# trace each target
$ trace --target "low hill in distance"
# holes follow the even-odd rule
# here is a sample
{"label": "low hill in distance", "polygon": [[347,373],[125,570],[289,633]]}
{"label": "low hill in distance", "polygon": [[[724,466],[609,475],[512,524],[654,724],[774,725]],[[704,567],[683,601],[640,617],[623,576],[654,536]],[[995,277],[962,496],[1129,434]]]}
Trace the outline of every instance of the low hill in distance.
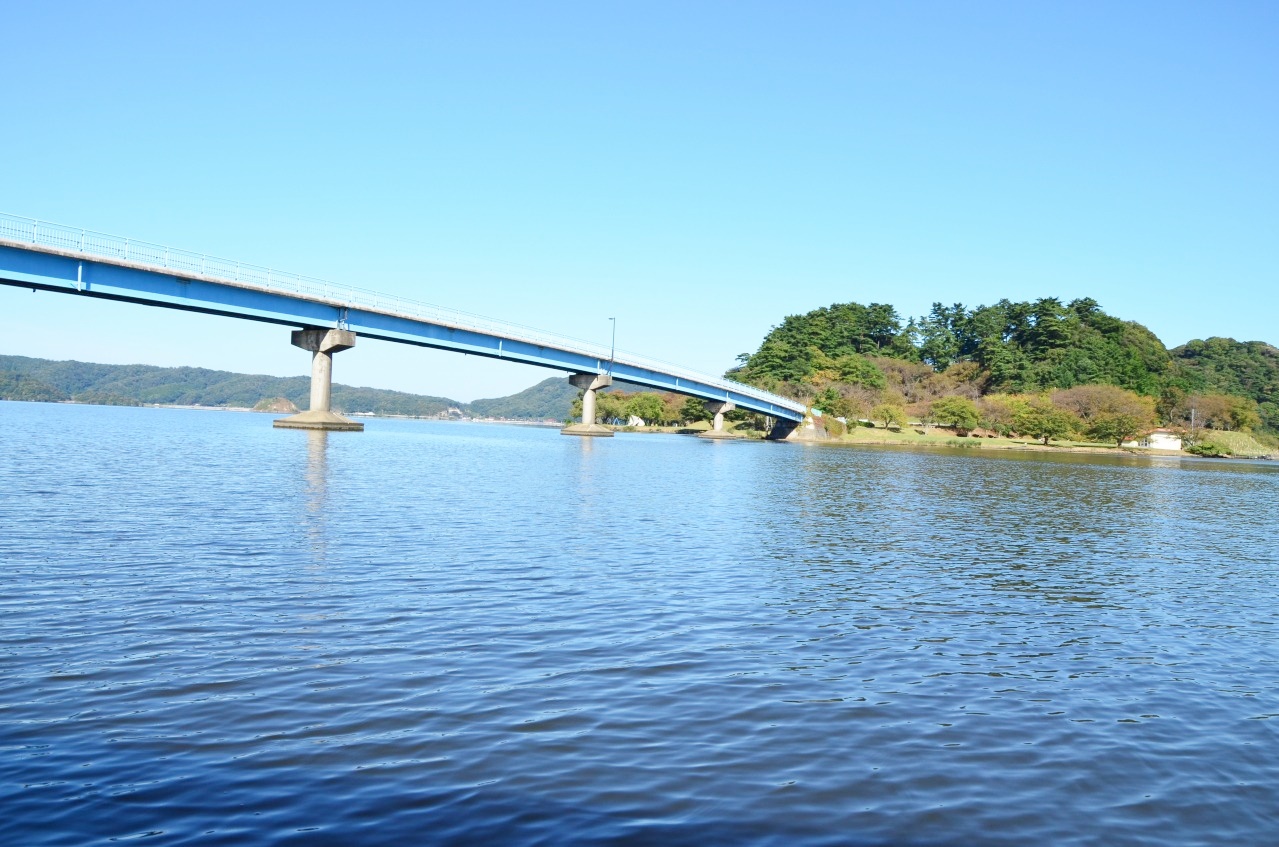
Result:
{"label": "low hill in distance", "polygon": [[[558,376],[546,379],[518,393],[504,397],[487,399],[478,399],[463,407],[474,417],[507,420],[550,420],[561,421],[569,417],[571,408],[581,392],[569,383],[566,377]],[[651,392],[653,389],[619,380],[606,392]]]}
{"label": "low hill in distance", "polygon": [[[17,356],[0,356],[0,399],[51,402],[75,402],[108,405],[164,405],[287,410],[289,404],[305,410],[309,402],[309,377],[280,377],[252,375],[190,367],[167,368],[142,365],[109,365],[71,361],[57,361]],[[446,417],[453,408],[468,416],[518,420],[565,420],[578,391],[563,377],[553,377],[512,396],[487,399],[468,404],[448,398],[418,395],[397,391],[333,384],[332,405],[339,412],[418,417]]]}
{"label": "low hill in distance", "polygon": [[520,392],[505,397],[478,399],[466,406],[471,416],[509,420],[551,420],[562,421],[568,416],[571,405],[580,391],[571,385],[566,377],[557,376],[546,379]]}
{"label": "low hill in distance", "polygon": [[[271,377],[187,367],[167,368],[143,365],[112,365],[0,355],[0,400],[77,403],[136,406],[149,405],[200,406],[219,408],[246,408],[283,414],[309,407],[309,377]],[[333,384],[331,401],[335,410],[347,414],[365,413],[415,417],[444,417],[454,409],[468,417],[526,421],[564,421],[580,393],[564,376],[553,376],[516,394],[464,403],[451,399],[388,390]],[[643,388],[619,381],[613,390],[639,391]]]}

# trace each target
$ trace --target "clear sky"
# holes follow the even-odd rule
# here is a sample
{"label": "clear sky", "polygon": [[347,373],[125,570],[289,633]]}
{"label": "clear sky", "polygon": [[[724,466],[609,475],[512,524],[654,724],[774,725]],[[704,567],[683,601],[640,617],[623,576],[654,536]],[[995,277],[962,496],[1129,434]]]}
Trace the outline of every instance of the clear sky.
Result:
{"label": "clear sky", "polygon": [[[891,302],[905,318],[943,303],[1094,296],[1108,313],[1147,324],[1169,347],[1212,334],[1279,344],[1279,4],[1265,2],[903,3],[293,3],[8,3],[0,21],[0,210],[306,273],[605,343],[616,315],[618,347],[719,374],[785,316],[836,302]],[[106,362],[186,365],[282,375],[307,373],[310,355],[289,346],[286,328],[0,287],[0,353]],[[335,360],[336,381],[468,399],[512,393],[555,373],[370,340]]]}

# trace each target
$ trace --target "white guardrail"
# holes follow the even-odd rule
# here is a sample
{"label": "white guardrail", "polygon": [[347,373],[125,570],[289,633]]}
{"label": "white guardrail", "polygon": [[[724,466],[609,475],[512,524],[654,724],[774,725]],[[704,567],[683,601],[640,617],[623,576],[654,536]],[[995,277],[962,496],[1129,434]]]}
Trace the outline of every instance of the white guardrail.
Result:
{"label": "white guardrail", "polygon": [[337,284],[321,279],[141,241],[0,212],[0,239],[124,261],[193,276],[234,282],[284,293],[305,295],[349,307],[361,307],[461,329],[478,331],[609,360],[700,382],[720,389],[747,394],[780,406],[803,411],[801,403],[747,385],[686,369],[674,364],[621,350],[614,354],[602,345],[407,298]]}

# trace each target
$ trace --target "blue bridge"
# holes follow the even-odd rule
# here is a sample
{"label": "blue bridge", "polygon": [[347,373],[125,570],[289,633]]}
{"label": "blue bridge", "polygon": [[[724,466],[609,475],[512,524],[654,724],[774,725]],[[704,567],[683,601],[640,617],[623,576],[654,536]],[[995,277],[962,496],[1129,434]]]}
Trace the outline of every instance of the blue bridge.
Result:
{"label": "blue bridge", "polygon": [[769,416],[785,431],[804,419],[806,408],[801,403],[729,380],[698,373],[628,353],[618,353],[590,343],[376,292],[335,285],[327,281],[144,242],[0,213],[0,284],[268,322],[294,328],[292,343],[312,353],[311,410],[275,422],[277,426],[318,429],[361,429],[363,425],[334,414],[329,408],[332,354],[350,348],[361,337],[435,348],[569,371],[571,383],[583,389],[583,420],[562,430],[571,435],[612,435],[612,431],[595,423],[595,392],[617,380],[703,399],[716,419],[707,436],[724,436],[723,413],[735,408]]}

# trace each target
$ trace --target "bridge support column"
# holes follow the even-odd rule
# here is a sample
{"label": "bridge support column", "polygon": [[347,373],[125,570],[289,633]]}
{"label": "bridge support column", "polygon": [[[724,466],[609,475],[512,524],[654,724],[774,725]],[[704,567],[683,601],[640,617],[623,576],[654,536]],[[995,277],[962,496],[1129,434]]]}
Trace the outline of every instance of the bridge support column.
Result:
{"label": "bridge support column", "polygon": [[724,413],[736,409],[735,403],[728,401],[706,401],[705,406],[714,416],[711,429],[699,434],[699,437],[713,439],[727,439],[738,438],[739,436],[724,429]]}
{"label": "bridge support column", "polygon": [[313,355],[311,380],[310,407],[308,411],[274,421],[274,427],[325,430],[350,431],[363,431],[364,425],[331,412],[332,354],[352,348],[356,341],[355,333],[347,330],[329,329],[305,329],[292,332],[291,343],[295,346],[311,351]]}
{"label": "bridge support column", "polygon": [[561,434],[570,435],[604,437],[612,437],[614,434],[612,430],[596,423],[596,390],[612,385],[612,375],[591,373],[577,373],[568,378],[571,384],[583,390],[581,423],[568,426],[561,430]]}

